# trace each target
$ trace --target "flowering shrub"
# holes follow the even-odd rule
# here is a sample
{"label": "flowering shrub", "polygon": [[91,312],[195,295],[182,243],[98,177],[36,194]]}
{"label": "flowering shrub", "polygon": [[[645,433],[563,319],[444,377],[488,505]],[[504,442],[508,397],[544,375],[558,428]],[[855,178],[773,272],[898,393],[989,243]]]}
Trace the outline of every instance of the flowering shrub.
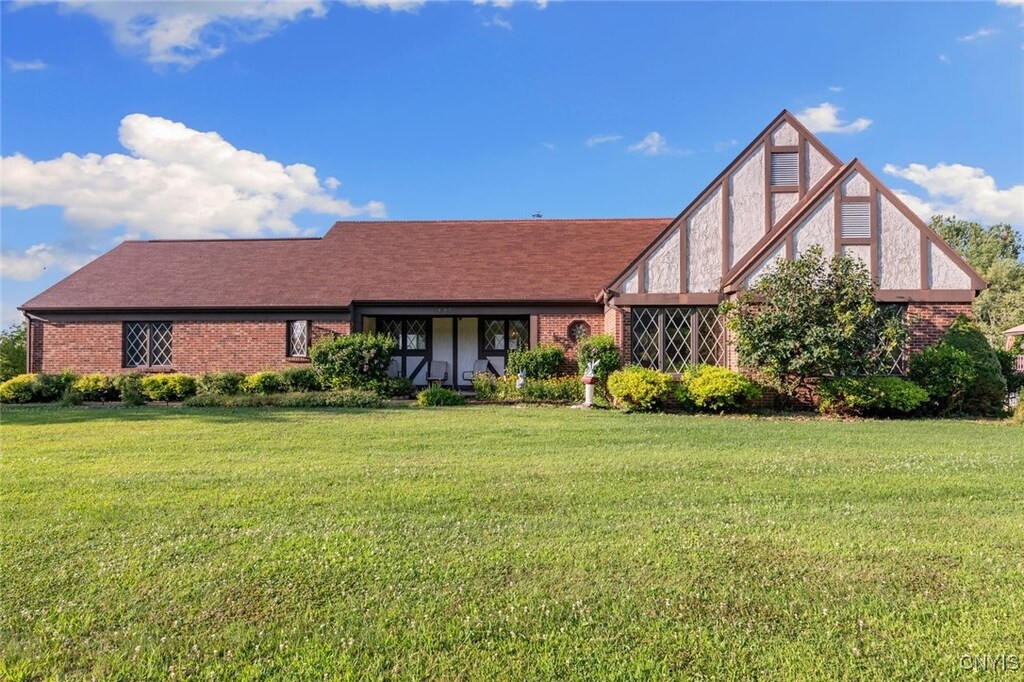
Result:
{"label": "flowering shrub", "polygon": [[608,379],[608,389],[616,406],[627,411],[650,411],[660,405],[669,395],[671,388],[671,379],[669,375],[659,371],[638,366],[630,366],[612,373]]}
{"label": "flowering shrub", "polygon": [[377,382],[387,381],[387,370],[391,363],[391,356],[396,347],[396,340],[391,335],[370,333],[357,333],[346,336],[336,336],[320,340],[311,349],[310,356],[314,369],[318,374],[323,385],[330,388],[370,388]]}

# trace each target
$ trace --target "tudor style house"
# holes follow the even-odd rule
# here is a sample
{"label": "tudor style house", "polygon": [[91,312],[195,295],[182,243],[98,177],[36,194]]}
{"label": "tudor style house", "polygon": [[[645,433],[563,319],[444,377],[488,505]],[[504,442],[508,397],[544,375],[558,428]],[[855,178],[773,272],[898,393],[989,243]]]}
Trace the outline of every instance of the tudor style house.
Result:
{"label": "tudor style house", "polygon": [[510,350],[548,342],[562,343],[570,352],[581,334],[612,333],[629,361],[677,372],[687,363],[736,364],[716,306],[754,283],[780,259],[792,259],[813,246],[863,259],[877,285],[877,298],[910,321],[912,351],[935,342],[958,313],[969,313],[974,296],[987,285],[967,264],[858,160],[842,163],[791,114],[783,110],[676,218],[638,219],[338,222],[320,239],[126,241],[21,306],[29,324],[29,372],[208,371],[278,369],[306,362],[310,345],[326,335],[376,329],[399,340],[392,371],[424,385],[431,362],[445,370],[445,383],[467,388],[473,371],[484,364],[500,374]]}

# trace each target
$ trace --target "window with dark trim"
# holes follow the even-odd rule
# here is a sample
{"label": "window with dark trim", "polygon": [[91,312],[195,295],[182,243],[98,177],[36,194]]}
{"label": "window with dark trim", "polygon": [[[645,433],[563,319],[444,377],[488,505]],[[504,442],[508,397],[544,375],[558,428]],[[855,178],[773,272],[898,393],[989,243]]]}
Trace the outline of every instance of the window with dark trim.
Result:
{"label": "window with dark trim", "polygon": [[125,322],[123,326],[123,367],[166,367],[172,365],[172,349],[173,327],[170,321],[164,322]]}
{"label": "window with dark trim", "polygon": [[498,354],[506,354],[510,351],[529,347],[529,321],[524,318],[482,318],[480,321],[481,345],[485,353]]}
{"label": "window with dark trim", "polygon": [[294,320],[287,323],[287,349],[286,353],[288,357],[308,357],[308,353],[310,334],[309,335],[310,325],[308,320]]}
{"label": "window with dark trim", "polygon": [[712,306],[691,307],[633,307],[631,317],[632,343],[632,359],[635,364],[668,372],[681,372],[687,365],[698,364],[725,365],[725,328],[716,307]]}
{"label": "window with dark trim", "polygon": [[[425,363],[430,349],[432,332],[430,318],[421,318],[407,317],[403,318],[378,318],[377,329],[379,333],[388,335],[394,338],[396,342],[396,348],[392,355],[392,364],[388,374],[392,376],[406,376],[413,377],[417,376]],[[407,363],[406,358],[419,358],[420,362]]]}

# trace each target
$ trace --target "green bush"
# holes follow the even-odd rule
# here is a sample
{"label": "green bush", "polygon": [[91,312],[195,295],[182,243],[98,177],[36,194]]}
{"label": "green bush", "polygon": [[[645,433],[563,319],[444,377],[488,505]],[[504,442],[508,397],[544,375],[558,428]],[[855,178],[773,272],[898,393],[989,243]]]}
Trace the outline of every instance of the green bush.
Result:
{"label": "green bush", "polygon": [[875,377],[841,378],[822,381],[818,384],[819,410],[825,414],[836,414],[862,416],[903,416],[913,413],[929,400],[929,392],[913,382],[899,377],[879,376]]}
{"label": "green bush", "polygon": [[35,394],[34,390],[35,378],[35,374],[21,374],[7,380],[0,384],[0,403],[6,404],[15,403],[27,403],[32,401]]}
{"label": "green bush", "polygon": [[285,387],[285,390],[291,392],[306,392],[321,391],[320,377],[312,367],[296,367],[286,369],[280,372],[280,377]]}
{"label": "green bush", "polygon": [[969,353],[948,343],[941,342],[911,356],[909,366],[909,378],[928,392],[931,412],[941,414],[963,411],[965,398],[977,375],[974,363]]}
{"label": "green bush", "polygon": [[659,371],[638,366],[628,366],[611,374],[608,379],[608,388],[615,406],[628,411],[649,411],[659,406],[669,396],[672,381],[669,375]]}
{"label": "green bush", "polygon": [[1003,413],[1007,392],[1007,387],[998,358],[981,330],[961,314],[943,336],[942,342],[947,343],[968,353],[974,365],[976,376],[964,395],[962,412],[990,416]]}
{"label": "green bush", "polygon": [[114,383],[114,377],[108,375],[98,374],[88,374],[79,376],[73,383],[73,388],[77,390],[85,401],[111,401],[119,399],[119,393]]}
{"label": "green bush", "polygon": [[267,407],[304,408],[332,407],[337,408],[379,408],[384,404],[382,399],[376,392],[361,390],[348,389],[339,391],[323,392],[297,392],[270,394],[246,394],[230,395],[211,393],[200,394],[183,401],[183,406],[204,408],[213,407],[238,408]]}
{"label": "green bush", "polygon": [[196,385],[198,394],[212,393],[226,395],[235,395],[242,391],[246,378],[244,373],[233,371],[224,371],[222,372],[210,372],[202,374],[197,378]]}
{"label": "green bush", "polygon": [[281,376],[277,373],[272,371],[260,371],[247,376],[242,387],[245,393],[268,395],[267,394],[286,392],[287,388],[285,383]]}
{"label": "green bush", "polygon": [[127,406],[139,406],[145,404],[147,399],[141,388],[142,375],[132,373],[119,375],[114,378],[114,385],[118,392],[121,402]]}
{"label": "green bush", "polygon": [[1024,400],[1019,400],[1012,417],[1012,422],[1017,425],[1024,426]]}
{"label": "green bush", "polygon": [[584,401],[584,385],[578,376],[569,376],[555,377],[543,379],[528,379],[524,388],[518,390],[521,394],[523,400],[529,402],[576,403]]}
{"label": "green bush", "polygon": [[993,349],[1000,364],[1001,372],[1007,385],[1007,393],[1019,393],[1024,386],[1024,372],[1016,372],[1016,354],[1010,352],[1002,349]]}
{"label": "green bush", "polygon": [[396,347],[396,341],[391,335],[371,333],[357,333],[352,335],[329,337],[319,341],[311,348],[310,357],[313,365],[325,387],[337,389],[350,388],[371,388],[388,379],[387,371],[391,363],[391,356]]}
{"label": "green bush", "polygon": [[54,402],[60,400],[68,388],[71,387],[76,379],[76,375],[68,370],[57,374],[48,374],[42,373],[34,375],[35,377],[33,387],[33,402]]}
{"label": "green bush", "polygon": [[434,386],[423,390],[418,393],[416,398],[418,403],[422,406],[460,406],[466,404],[466,399],[456,391],[438,386]]}
{"label": "green bush", "polygon": [[385,398],[408,398],[413,396],[415,391],[415,387],[412,379],[405,377],[390,377],[384,380],[373,382],[368,386],[368,390],[372,390]]}
{"label": "green bush", "polygon": [[621,368],[621,359],[620,350],[616,345],[613,336],[606,334],[584,337],[578,341],[576,350],[579,373],[583,374],[588,363],[593,360],[599,360],[599,365],[596,371],[595,375],[602,384],[607,381],[608,375]]}
{"label": "green bush", "polygon": [[[143,395],[151,400],[167,402],[182,400],[196,394],[196,381],[191,375],[179,373],[144,375],[140,380],[139,387]],[[124,393],[122,388],[122,398]]]}
{"label": "green bush", "polygon": [[[747,377],[724,367],[702,365],[683,373],[680,382],[686,385],[685,399],[699,409],[720,412],[739,409],[749,403],[761,398],[761,389]],[[677,390],[677,401],[680,396]]]}
{"label": "green bush", "polygon": [[557,344],[543,344],[534,349],[520,348],[509,353],[505,372],[509,375],[516,375],[525,370],[527,378],[542,379],[556,376],[561,372],[565,362],[565,350]]}
{"label": "green bush", "polygon": [[82,404],[84,400],[82,392],[79,391],[73,384],[67,388],[60,399],[60,405],[66,407],[77,406]]}

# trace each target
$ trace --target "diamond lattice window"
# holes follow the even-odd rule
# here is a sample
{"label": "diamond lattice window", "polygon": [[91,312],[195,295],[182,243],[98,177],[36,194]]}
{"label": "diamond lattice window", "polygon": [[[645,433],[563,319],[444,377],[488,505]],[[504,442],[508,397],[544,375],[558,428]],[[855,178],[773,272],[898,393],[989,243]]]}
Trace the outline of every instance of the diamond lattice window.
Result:
{"label": "diamond lattice window", "polygon": [[696,364],[724,365],[725,361],[725,338],[724,325],[715,307],[636,307],[631,311],[632,357],[635,364],[674,373],[681,372],[687,365]]}
{"label": "diamond lattice window", "polygon": [[426,350],[427,340],[426,325],[426,321],[421,319],[406,320],[405,341],[405,350]]}
{"label": "diamond lattice window", "polygon": [[506,350],[505,337],[505,320],[487,320],[485,324],[484,333],[484,348],[488,350]]}
{"label": "diamond lattice window", "polygon": [[172,350],[173,328],[171,322],[126,322],[123,328],[123,355],[125,367],[171,366],[172,362]]}
{"label": "diamond lattice window", "polygon": [[[906,348],[898,348],[889,353],[883,360],[883,371],[890,375],[902,375],[906,373]],[[883,314],[886,318],[906,321],[906,317],[908,308],[906,304],[882,304],[881,309]]]}
{"label": "diamond lattice window", "polygon": [[290,321],[288,324],[288,355],[294,357],[306,357],[308,353],[309,339],[309,325],[308,321],[303,320],[301,321]]}
{"label": "diamond lattice window", "polygon": [[528,347],[528,343],[529,333],[528,324],[522,320],[514,319],[509,321],[508,346],[509,351]]}
{"label": "diamond lattice window", "polygon": [[380,332],[394,338],[399,346],[401,348],[402,338],[402,321],[395,319],[393,320],[382,320],[380,326]]}

